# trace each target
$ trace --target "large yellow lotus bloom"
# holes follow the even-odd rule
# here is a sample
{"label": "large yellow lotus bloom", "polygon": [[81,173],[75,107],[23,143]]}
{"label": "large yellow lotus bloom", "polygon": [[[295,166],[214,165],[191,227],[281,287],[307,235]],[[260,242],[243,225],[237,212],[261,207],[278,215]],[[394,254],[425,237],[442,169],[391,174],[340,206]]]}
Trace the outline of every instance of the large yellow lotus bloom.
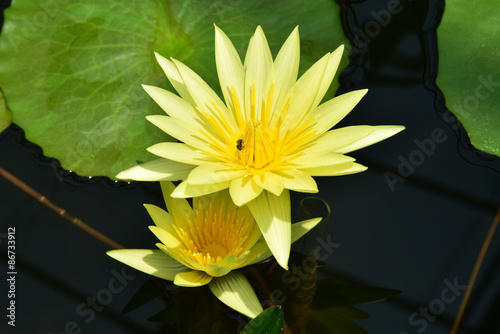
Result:
{"label": "large yellow lotus bloom", "polygon": [[351,174],[363,171],[367,168],[354,162],[354,158],[343,155],[387,138],[402,130],[403,126],[353,126],[328,131],[351,111],[368,90],[360,90],[347,93],[320,104],[333,79],[342,56],[343,46],[323,57],[297,80],[300,53],[298,27],[292,32],[273,61],[264,33],[259,26],[250,41],[244,63],[229,39],[219,28],[215,27],[215,55],[218,74],[224,101],[191,69],[175,59],[168,60],[156,53],[157,60],[180,97],[168,91],[153,86],[143,86],[146,91],[169,116],[147,116],[148,120],[183,143],[164,142],[152,146],[148,150],[161,158],[133,167],[118,174],[117,178],[143,181],[184,180],[173,193],[173,197],[195,197],[228,188],[234,203],[239,206],[247,203],[279,264],[286,269],[290,250],[290,216],[277,216],[274,211],[275,205],[269,205],[268,200],[273,201],[279,207],[289,205],[288,189],[308,193],[319,192],[313,176],[331,176]]}
{"label": "large yellow lotus bloom", "polygon": [[[107,251],[108,255],[130,266],[153,276],[172,281],[178,286],[197,287],[208,284],[210,289],[217,298],[240,313],[252,318],[262,312],[262,308],[252,288],[244,275],[234,270],[262,261],[272,255],[252,215],[246,206],[240,207],[235,206],[227,191],[222,191],[215,194],[193,198],[193,209],[185,199],[175,199],[170,196],[175,187],[171,182],[161,182],[168,213],[155,205],[145,205],[156,226],[149,227],[162,243],[155,244],[160,250],[130,249]],[[317,224],[322,218],[317,218],[292,224],[292,242],[300,238]]]}

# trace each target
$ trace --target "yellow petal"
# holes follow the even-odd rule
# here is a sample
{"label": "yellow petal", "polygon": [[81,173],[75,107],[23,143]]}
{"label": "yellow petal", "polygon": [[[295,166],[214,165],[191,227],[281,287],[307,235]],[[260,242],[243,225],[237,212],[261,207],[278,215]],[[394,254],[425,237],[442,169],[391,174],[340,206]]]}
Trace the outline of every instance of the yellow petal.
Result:
{"label": "yellow petal", "polygon": [[275,76],[273,81],[275,85],[274,90],[271,116],[275,113],[281,113],[282,110],[288,96],[289,91],[296,81],[300,62],[300,43],[298,25],[287,39],[281,48],[274,62]]}
{"label": "yellow petal", "polygon": [[331,130],[325,133],[321,136],[305,145],[300,148],[300,151],[306,153],[314,153],[321,154],[325,152],[337,152],[341,149],[356,142],[374,132],[376,127],[372,126],[363,125],[359,126],[350,126]]}
{"label": "yellow petal", "polygon": [[369,135],[349,145],[337,150],[337,152],[342,153],[348,153],[365,147],[376,143],[386,139],[396,134],[405,129],[405,126],[374,126],[375,130]]}
{"label": "yellow petal", "polygon": [[179,184],[175,190],[172,194],[172,197],[177,198],[188,198],[201,196],[209,194],[216,192],[220,190],[227,189],[230,185],[232,181],[225,181],[225,182],[202,185],[194,185],[188,184],[187,179]]}
{"label": "yellow petal", "polygon": [[319,218],[314,218],[306,220],[292,224],[292,243],[293,243],[299,239],[317,225],[322,219],[321,217],[317,217]]}
{"label": "yellow petal", "polygon": [[158,105],[170,116],[179,119],[181,119],[193,125],[199,124],[195,119],[196,115],[197,116],[196,112],[191,104],[185,100],[174,94],[168,91],[158,87],[145,85],[142,85],[143,88]]}
{"label": "yellow petal", "polygon": [[168,211],[173,217],[176,226],[182,228],[187,229],[187,217],[193,214],[193,209],[186,199],[180,198],[173,198],[172,194],[176,188],[171,182],[160,182],[164,200]]}
{"label": "yellow petal", "polygon": [[162,251],[188,268],[188,269],[193,270],[203,271],[203,267],[202,265],[183,256],[179,255],[174,251],[163,244],[161,243],[156,243],[155,245]]}
{"label": "yellow petal", "polygon": [[340,45],[334,52],[332,52],[329,56],[327,65],[322,79],[315,99],[312,105],[312,108],[316,108],[320,103],[327,91],[330,86],[332,81],[335,76],[336,72],[341,60],[344,49],[344,45]]}
{"label": "yellow petal", "polygon": [[222,30],[215,26],[215,52],[217,71],[221,88],[227,105],[228,107],[234,102],[232,98],[232,89],[234,89],[239,99],[236,110],[243,110],[244,106],[242,105],[244,93],[244,88],[245,72],[240,58],[232,43]]}
{"label": "yellow petal", "polygon": [[144,206],[148,212],[156,226],[163,229],[168,230],[170,230],[175,223],[172,216],[167,212],[159,207],[155,205],[149,204],[144,204]]}
{"label": "yellow petal", "polygon": [[309,112],[316,97],[329,58],[329,54],[327,54],[310,67],[299,79],[291,89],[289,93],[291,97],[290,105],[286,114],[282,129],[284,134],[286,130],[296,128],[304,116]]}
{"label": "yellow petal", "polygon": [[207,163],[215,161],[214,158],[208,156],[204,154],[199,150],[186,144],[169,142],[162,143],[156,144],[146,149],[150,152],[160,157],[179,162],[192,165],[198,165]]}
{"label": "yellow petal", "polygon": [[219,97],[201,77],[187,66],[181,62],[174,59],[172,59],[177,68],[197,108],[201,111],[212,115],[215,119],[220,120],[220,116],[224,117],[235,132],[238,127],[232,114],[228,111],[226,106]]}
{"label": "yellow petal", "polygon": [[216,163],[208,163],[197,167],[192,170],[187,179],[187,182],[191,185],[209,184],[227,182],[240,177],[245,174],[245,170],[235,170],[228,166],[224,164]]}
{"label": "yellow petal", "polygon": [[[253,224],[252,229],[248,234],[248,238],[244,241],[242,245],[241,244],[242,249],[246,249],[251,251],[253,247],[257,244],[259,240],[263,240],[262,237],[259,226],[257,224]],[[241,207],[241,209],[246,211],[242,214],[246,214],[247,210],[249,215],[251,215],[251,213],[247,206],[243,206],[245,207]],[[241,267],[241,264],[239,264],[238,267]],[[240,259],[243,255],[243,253],[240,257]]]}
{"label": "yellow petal", "polygon": [[175,138],[191,146],[199,149],[203,151],[208,151],[212,153],[217,153],[212,149],[211,149],[208,142],[200,138],[203,137],[199,135],[199,131],[191,125],[185,121],[176,119],[168,116],[158,115],[150,115],[145,118],[163,131]]}
{"label": "yellow petal", "polygon": [[183,272],[176,275],[174,280],[174,284],[178,286],[189,287],[197,287],[205,285],[211,282],[213,277],[202,271],[189,271],[187,272]]}
{"label": "yellow petal", "polygon": [[290,197],[289,192],[286,188],[280,196],[276,196],[266,191],[252,201],[247,204],[255,219],[265,239],[268,246],[278,262],[283,268],[287,269],[287,265],[289,257],[291,244],[291,214]]}
{"label": "yellow petal", "polygon": [[309,174],[297,169],[291,169],[287,170],[279,171],[279,175],[281,175],[285,188],[288,189],[300,192],[313,193],[317,193],[318,191],[317,185],[315,180]]}
{"label": "yellow petal", "polygon": [[[218,265],[228,268],[231,270],[234,270],[242,267],[245,262],[250,254],[250,250],[247,251],[243,253],[238,257],[232,254],[230,254],[220,261],[219,260]],[[259,234],[260,236],[260,231]]]}
{"label": "yellow petal", "polygon": [[157,181],[170,180],[175,181],[187,178],[194,166],[181,163],[161,158],[159,158],[133,167],[123,171],[116,175],[117,179],[127,180],[148,181]]}
{"label": "yellow petal", "polygon": [[[172,216],[164,210],[154,205],[148,204],[144,204],[144,205],[156,226],[158,228],[166,231],[171,234],[175,237],[179,243],[181,241],[177,239],[177,235],[174,228],[175,222]],[[169,243],[175,241],[169,239]]]}
{"label": "yellow petal", "polygon": [[283,181],[281,180],[281,176],[277,174],[270,171],[267,171],[261,174],[253,174],[253,181],[259,186],[269,191],[278,197],[282,192],[285,186]]}
{"label": "yellow petal", "polygon": [[[246,120],[250,119],[251,104],[255,101],[255,109],[260,111],[262,100],[267,100],[267,97],[271,83],[271,77],[273,65],[272,56],[265,36],[262,29],[259,25],[254,34],[250,40],[245,59],[244,66],[246,71],[245,82],[245,90],[244,94],[245,104]],[[252,87],[255,87],[255,96],[254,101],[252,98]]]}
{"label": "yellow petal", "polygon": [[271,250],[269,248],[265,240],[261,239],[251,248],[250,253],[248,257],[244,263],[240,266],[242,267],[260,262],[272,256]]}
{"label": "yellow petal", "polygon": [[349,92],[338,96],[322,104],[310,113],[311,117],[316,117],[316,122],[317,124],[316,129],[318,129],[321,134],[325,132],[334,126],[348,114],[357,104],[368,91],[367,89],[358,90]]}
{"label": "yellow petal", "polygon": [[230,206],[230,208],[235,208],[227,189],[223,189],[225,190],[215,192],[207,195],[208,196],[197,196],[192,199],[192,205],[194,212],[198,208],[203,208],[204,210],[209,207],[212,200],[219,206],[224,206],[225,210]]}
{"label": "yellow petal", "polygon": [[312,168],[303,169],[302,171],[312,176],[336,176],[352,174],[361,172],[366,171],[367,167],[360,164],[354,163],[344,163],[346,164],[341,164],[330,166],[324,166]]}
{"label": "yellow petal", "polygon": [[263,311],[262,307],[253,289],[245,276],[237,271],[233,271],[226,276],[215,278],[210,282],[209,287],[213,294],[222,302],[233,309],[251,318],[254,318]]}
{"label": "yellow petal", "polygon": [[121,262],[147,274],[168,280],[173,281],[175,276],[180,273],[188,271],[189,269],[160,250],[134,249],[122,249],[118,250],[112,250],[107,252],[107,255]]}
{"label": "yellow petal", "polygon": [[354,161],[355,159],[351,157],[341,154],[333,152],[318,152],[303,150],[301,156],[289,161],[296,167],[301,169],[305,168],[309,168],[339,164],[341,164]]}
{"label": "yellow petal", "polygon": [[263,188],[258,185],[254,182],[252,177],[246,176],[248,177],[240,177],[235,179],[231,181],[229,189],[231,197],[236,205],[240,206],[244,205],[258,196],[262,193]]}
{"label": "yellow petal", "polygon": [[221,263],[210,263],[204,267],[204,271],[208,274],[213,277],[219,277],[223,276],[227,274],[232,270],[228,267],[220,264]]}
{"label": "yellow petal", "polygon": [[195,104],[194,100],[192,99],[190,94],[180,75],[178,70],[174,63],[155,52],[155,56],[159,64],[162,68],[167,77],[175,89],[183,99],[194,106]]}
{"label": "yellow petal", "polygon": [[[292,244],[299,239],[318,224],[323,218],[314,218],[312,219],[306,220],[292,224],[291,225],[291,240]],[[247,259],[247,260],[242,266],[254,264],[264,260],[273,255],[265,243],[260,243],[253,248],[251,253]]]}
{"label": "yellow petal", "polygon": [[182,242],[178,239],[177,233],[169,231],[159,228],[155,226],[149,226],[149,228],[153,233],[169,251],[168,254],[175,258],[175,259],[179,261],[179,257],[177,249],[181,246],[183,246]]}

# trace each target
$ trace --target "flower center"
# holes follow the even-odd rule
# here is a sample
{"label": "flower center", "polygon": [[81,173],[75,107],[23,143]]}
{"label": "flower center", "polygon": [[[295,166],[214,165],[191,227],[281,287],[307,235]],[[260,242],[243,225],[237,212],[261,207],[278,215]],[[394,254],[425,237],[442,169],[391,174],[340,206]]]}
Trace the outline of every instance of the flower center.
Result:
{"label": "flower center", "polygon": [[276,155],[276,148],[277,140],[275,131],[271,131],[268,127],[264,126],[261,122],[250,120],[247,124],[245,130],[236,144],[236,154],[242,164],[247,167],[252,167],[256,169],[262,169],[269,165],[274,159]]}
{"label": "flower center", "polygon": [[213,258],[218,258],[216,257],[224,258],[228,253],[224,246],[218,243],[214,242],[210,242],[206,244],[205,244],[201,250],[199,251],[205,255],[209,255]]}
{"label": "flower center", "polygon": [[176,231],[186,248],[180,251],[184,256],[203,265],[207,265],[211,263],[217,263],[229,254],[233,254],[237,257],[247,250],[244,243],[248,238],[255,222],[247,208],[238,208],[231,202],[229,197],[227,201],[217,202],[212,198],[209,202],[201,199],[197,201],[197,207],[193,209],[193,214],[187,218],[187,223],[183,226],[176,226]]}
{"label": "flower center", "polygon": [[280,169],[283,165],[297,157],[296,150],[316,136],[318,132],[315,128],[316,116],[304,121],[297,120],[298,124],[284,126],[285,119],[291,100],[290,95],[279,108],[272,112],[272,105],[274,90],[274,84],[272,84],[265,98],[257,103],[255,86],[251,85],[250,103],[249,110],[243,110],[240,106],[240,100],[234,87],[230,88],[231,100],[227,107],[233,114],[237,129],[230,126],[224,115],[217,107],[213,101],[208,104],[212,107],[213,114],[201,113],[212,131],[200,131],[216,153],[204,153],[210,156],[220,159],[229,165],[244,169],[250,174],[258,173],[262,171]]}

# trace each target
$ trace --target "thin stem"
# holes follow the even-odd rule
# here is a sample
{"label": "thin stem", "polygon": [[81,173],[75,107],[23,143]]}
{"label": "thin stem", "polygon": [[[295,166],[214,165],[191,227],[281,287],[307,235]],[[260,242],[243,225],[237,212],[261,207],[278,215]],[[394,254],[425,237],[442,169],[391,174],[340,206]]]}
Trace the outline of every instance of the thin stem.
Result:
{"label": "thin stem", "polygon": [[500,221],[500,207],[499,207],[484,241],[476,261],[472,272],[463,298],[452,328],[449,334],[456,334],[459,328],[461,320],[463,316],[473,287],[479,271],[496,229]]}
{"label": "thin stem", "polygon": [[111,239],[88,225],[78,218],[74,216],[69,213],[64,209],[58,206],[52,202],[43,195],[39,193],[28,185],[4,169],[5,168],[0,167],[0,175],[28,194],[30,195],[46,206],[74,224],[81,229],[98,239],[102,242],[115,249],[121,249],[125,248]]}

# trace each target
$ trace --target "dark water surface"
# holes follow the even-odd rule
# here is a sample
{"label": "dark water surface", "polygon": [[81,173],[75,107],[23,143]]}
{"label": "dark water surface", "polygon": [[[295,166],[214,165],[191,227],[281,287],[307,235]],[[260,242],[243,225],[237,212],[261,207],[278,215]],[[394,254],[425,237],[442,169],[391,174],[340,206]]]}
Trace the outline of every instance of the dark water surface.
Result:
{"label": "dark water surface", "polygon": [[[339,244],[320,270],[321,277],[327,277],[335,271],[358,282],[401,290],[402,294],[386,301],[361,306],[372,318],[357,322],[370,333],[447,333],[457,311],[474,262],[500,202],[499,159],[477,152],[469,145],[463,129],[443,121],[443,97],[433,84],[437,66],[435,31],[444,5],[442,1],[404,1],[388,17],[390,0],[350,1],[340,1],[346,33],[356,47],[351,54],[351,66],[341,74],[341,92],[368,87],[369,92],[357,107],[341,122],[340,126],[363,124],[375,125],[392,124],[406,125],[407,129],[393,138],[351,154],[369,170],[356,175],[318,179],[320,194],[331,206],[332,215],[328,224],[321,225],[294,248],[301,250],[313,249],[320,238]],[[120,315],[122,309],[146,279],[144,275],[107,257],[104,252],[109,248],[46,208],[4,179],[0,177],[0,248],[5,255],[7,227],[16,228],[16,328],[9,327],[2,313],[1,333],[81,333],[138,333],[158,333],[159,326],[146,320],[162,308],[162,302],[156,301],[125,316]],[[142,203],[163,205],[159,186],[154,183],[115,183],[103,178],[84,179],[60,169],[57,161],[44,157],[40,148],[25,141],[21,129],[14,126],[0,134],[0,165],[68,211],[126,247],[133,248],[153,248],[157,240],[146,227],[152,223]],[[494,237],[474,289],[461,333],[500,333],[500,233]],[[103,308],[93,302],[97,297],[110,301]],[[303,195],[295,193],[293,199],[296,204]],[[3,296],[2,309],[6,307]]]}

